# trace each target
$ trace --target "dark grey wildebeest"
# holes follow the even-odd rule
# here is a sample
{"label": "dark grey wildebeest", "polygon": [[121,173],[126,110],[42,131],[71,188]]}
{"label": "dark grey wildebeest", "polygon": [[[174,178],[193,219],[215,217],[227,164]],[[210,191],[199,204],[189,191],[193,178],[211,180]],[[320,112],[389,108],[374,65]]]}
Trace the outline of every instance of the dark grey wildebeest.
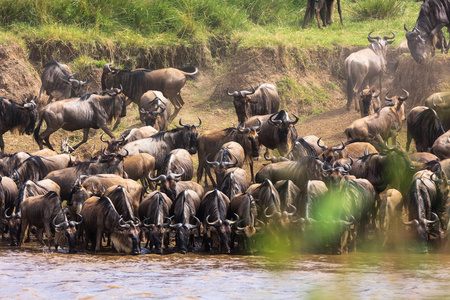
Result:
{"label": "dark grey wildebeest", "polygon": [[[114,138],[112,131],[108,128],[107,124],[113,120],[126,115],[125,97],[121,93],[120,89],[105,90],[100,94],[87,94],[79,98],[68,99],[49,104],[41,111],[39,118],[39,122],[34,132],[34,137],[41,150],[44,144],[48,147],[53,150],[53,148],[49,140],[50,135],[57,130],[61,128],[65,130],[72,131],[83,129],[83,140],[73,147],[74,150],[87,141],[90,128],[96,129],[100,128],[112,138]],[[41,133],[39,133],[41,125],[45,121],[48,127]]]}
{"label": "dark grey wildebeest", "polygon": [[[382,87],[382,76],[386,68],[386,57],[387,45],[393,43],[393,39],[395,38],[395,34],[392,31],[392,37],[384,36],[382,39],[380,36],[372,37],[370,32],[368,36],[368,39],[371,44],[368,48],[352,53],[344,60],[344,70],[347,77],[347,110],[350,110],[351,103],[356,94],[357,95],[364,89],[373,85],[375,79],[378,77],[380,86],[379,90],[381,95]],[[359,111],[359,103],[355,99],[355,109]]]}
{"label": "dark grey wildebeest", "polygon": [[39,94],[39,102],[41,99],[42,95],[45,91],[49,97],[47,104],[51,102],[54,97],[57,100],[67,99],[73,97],[81,96],[82,92],[82,88],[85,86],[86,82],[75,79],[73,77],[75,73],[71,74],[69,67],[67,65],[58,63],[55,59],[42,66],[45,68],[41,76],[42,85]]}

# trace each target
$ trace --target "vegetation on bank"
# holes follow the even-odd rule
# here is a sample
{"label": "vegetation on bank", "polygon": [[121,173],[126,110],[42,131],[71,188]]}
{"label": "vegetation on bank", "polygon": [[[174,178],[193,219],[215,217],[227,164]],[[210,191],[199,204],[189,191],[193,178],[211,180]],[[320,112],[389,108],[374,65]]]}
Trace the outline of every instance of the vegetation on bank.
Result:
{"label": "vegetation on bank", "polygon": [[319,45],[325,47],[336,45],[367,45],[367,32],[373,31],[377,34],[384,35],[393,30],[398,36],[397,44],[403,39],[403,23],[412,27],[416,20],[421,3],[409,0],[341,0],[343,11],[344,27],[340,24],[337,10],[334,17],[335,23],[323,30],[319,30],[314,19],[305,30],[301,28],[306,8],[307,0],[134,0],[108,0],[0,0],[0,22],[1,28],[0,43],[11,42],[11,34],[17,39],[22,39],[28,44],[38,41],[44,41],[48,44],[63,44],[76,50],[82,55],[91,56],[99,48],[114,50],[124,48],[151,49],[156,47],[205,45],[212,40],[226,40],[241,47],[264,46],[313,47]]}

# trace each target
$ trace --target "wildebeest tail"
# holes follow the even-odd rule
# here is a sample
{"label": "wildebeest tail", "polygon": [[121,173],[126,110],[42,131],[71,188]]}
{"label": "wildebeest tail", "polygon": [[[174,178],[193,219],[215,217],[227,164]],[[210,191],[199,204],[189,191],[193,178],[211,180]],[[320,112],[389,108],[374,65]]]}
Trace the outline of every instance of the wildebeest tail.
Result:
{"label": "wildebeest tail", "polygon": [[353,81],[351,77],[352,76],[347,76],[347,109],[349,109],[352,101],[353,95],[353,85],[354,87]]}
{"label": "wildebeest tail", "polygon": [[39,121],[34,131],[34,134],[33,135],[35,140],[39,145],[39,136],[40,128],[42,124],[43,120],[43,116],[41,114],[39,117]]}
{"label": "wildebeest tail", "polygon": [[198,76],[199,72],[198,68],[194,66],[190,65],[188,66],[177,68],[177,69],[181,71],[188,77],[192,78],[192,79]]}

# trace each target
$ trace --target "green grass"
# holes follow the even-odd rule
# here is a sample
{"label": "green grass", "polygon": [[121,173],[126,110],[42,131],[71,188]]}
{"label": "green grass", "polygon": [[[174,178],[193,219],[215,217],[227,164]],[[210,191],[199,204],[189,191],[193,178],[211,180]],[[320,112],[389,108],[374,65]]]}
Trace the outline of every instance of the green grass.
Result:
{"label": "green grass", "polygon": [[126,53],[128,48],[130,56],[133,49],[148,50],[155,47],[206,44],[211,37],[220,39],[227,38],[241,47],[262,46],[275,46],[312,47],[316,46],[331,47],[335,45],[367,45],[367,33],[371,31],[381,35],[394,31],[399,38],[397,44],[402,39],[404,22],[411,28],[416,20],[420,6],[419,2],[408,0],[342,0],[344,27],[339,23],[337,11],[335,15],[335,23],[323,30],[319,30],[314,20],[304,31],[301,27],[307,0],[165,0],[113,0],[109,1],[87,0],[0,0],[0,23],[1,29],[0,42],[9,42],[15,39],[7,38],[10,33],[29,42],[34,42],[40,40],[67,45],[87,56],[99,48]]}

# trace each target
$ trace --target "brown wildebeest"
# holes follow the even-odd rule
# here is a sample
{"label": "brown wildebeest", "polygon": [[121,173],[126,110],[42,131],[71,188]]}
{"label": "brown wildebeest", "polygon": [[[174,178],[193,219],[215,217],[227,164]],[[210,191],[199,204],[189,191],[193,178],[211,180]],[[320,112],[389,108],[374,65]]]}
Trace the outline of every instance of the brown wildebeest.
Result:
{"label": "brown wildebeest", "polygon": [[227,93],[229,96],[233,96],[233,101],[238,119],[240,123],[245,121],[249,118],[256,115],[262,115],[271,114],[279,111],[280,99],[277,89],[274,85],[265,83],[266,84],[261,84],[255,88],[251,85],[252,91],[241,90],[243,91],[236,91],[231,94],[227,88]]}
{"label": "brown wildebeest", "polygon": [[165,98],[161,92],[157,91],[148,91],[143,94],[140,101],[139,108],[141,122],[145,123],[148,126],[153,126],[156,130],[160,131],[167,130],[171,113],[171,105],[169,101]]}
{"label": "brown wildebeest", "polygon": [[[384,36],[382,39],[380,36],[372,37],[370,32],[368,36],[368,39],[371,44],[368,48],[350,54],[344,61],[344,69],[347,79],[347,110],[350,110],[351,103],[355,94],[358,95],[363,89],[367,88],[373,84],[374,78],[379,77],[380,95],[382,91],[382,83],[381,85],[382,76],[386,68],[386,57],[387,45],[393,43],[392,39],[396,38],[395,35],[392,31],[392,37]],[[355,109],[359,111],[359,101],[355,101]]]}
{"label": "brown wildebeest", "polygon": [[[77,145],[73,146],[74,150],[87,141],[90,127],[96,129],[100,128],[112,138],[114,138],[112,131],[108,128],[107,124],[113,120],[126,115],[125,99],[121,95],[121,89],[115,89],[113,90],[106,90],[99,95],[95,94],[87,94],[80,98],[70,99],[60,101],[47,105],[40,113],[39,122],[34,132],[34,137],[41,150],[44,144],[49,148],[54,150],[49,140],[51,134],[61,128],[65,130],[72,131],[83,129],[83,139]],[[41,125],[45,121],[48,127],[41,133],[39,133]]]}
{"label": "brown wildebeest", "polygon": [[450,142],[450,130],[449,130],[437,138],[435,142],[433,144],[430,150],[430,152],[435,154],[440,160],[444,160],[445,159],[450,158],[450,145],[449,140]]}
{"label": "brown wildebeest", "polygon": [[42,85],[39,94],[38,100],[40,103],[42,95],[45,91],[49,97],[47,104],[51,102],[54,97],[57,100],[69,99],[69,98],[81,96],[83,92],[82,90],[86,83],[85,81],[80,81],[73,78],[75,73],[71,74],[69,67],[67,65],[58,63],[55,59],[42,66],[45,68],[41,76]]}
{"label": "brown wildebeest", "polygon": [[[303,22],[302,28],[306,28],[307,23],[312,19],[315,14],[318,24],[319,29],[323,29],[319,19],[319,15],[324,27],[333,23],[333,13],[336,0],[308,0],[307,6]],[[344,25],[343,22],[341,8],[340,4],[340,0],[337,0],[337,5],[341,24]],[[315,4],[317,1],[317,7]]]}
{"label": "brown wildebeest", "polygon": [[224,144],[223,144],[222,148],[218,151],[214,158],[214,161],[211,162],[207,160],[207,156],[205,159],[208,165],[213,168],[216,176],[217,186],[221,186],[224,175],[227,169],[234,167],[242,168],[244,163],[245,157],[245,152],[243,148],[239,143],[233,142],[229,142]]}
{"label": "brown wildebeest", "polygon": [[408,98],[409,94],[406,90],[402,90],[405,92],[406,96],[395,96],[391,98],[385,97],[385,99],[393,106],[386,106],[380,110],[377,114],[373,114],[366,117],[355,120],[350,126],[345,129],[345,133],[347,137],[347,144],[354,142],[367,142],[375,138],[382,148],[389,137],[391,138],[394,146],[396,142],[396,137],[401,128],[404,117],[404,106],[403,102]]}
{"label": "brown wildebeest", "polygon": [[184,173],[179,179],[183,181],[188,181],[192,179],[194,171],[193,161],[192,157],[187,150],[183,149],[173,149],[166,158],[162,169],[161,174],[168,175],[171,173],[179,174]]}
{"label": "brown wildebeest", "polygon": [[380,93],[376,91],[375,87],[374,86],[370,87],[370,88],[362,90],[360,94],[360,99],[361,117],[364,117],[369,115],[373,113],[377,113],[381,108],[381,106],[379,98]]}
{"label": "brown wildebeest", "polygon": [[232,141],[239,143],[244,149],[246,160],[249,163],[250,167],[252,181],[254,180],[253,165],[252,157],[259,157],[259,146],[257,140],[257,132],[261,126],[255,126],[251,128],[246,128],[239,125],[236,128],[232,127],[221,130],[212,130],[204,132],[201,134],[198,140],[198,157],[199,163],[197,171],[197,182],[201,181],[203,174],[203,169],[205,169],[207,176],[205,176],[205,186],[207,186],[207,177],[208,175],[214,186],[215,184],[214,180],[212,177],[209,166],[206,162],[206,158],[208,154],[215,155],[221,148],[223,144]]}
{"label": "brown wildebeest", "polygon": [[155,70],[139,69],[135,70],[125,69],[118,69],[113,67],[112,61],[104,66],[101,81],[103,89],[114,87],[119,88],[122,84],[124,93],[129,99],[127,104],[134,102],[139,105],[140,99],[145,92],[152,90],[161,91],[165,97],[169,99],[175,107],[175,111],[170,117],[170,122],[174,119],[184,104],[184,102],[180,95],[180,91],[186,83],[186,77],[191,77],[198,74],[198,68],[191,66],[180,68],[167,68]]}

